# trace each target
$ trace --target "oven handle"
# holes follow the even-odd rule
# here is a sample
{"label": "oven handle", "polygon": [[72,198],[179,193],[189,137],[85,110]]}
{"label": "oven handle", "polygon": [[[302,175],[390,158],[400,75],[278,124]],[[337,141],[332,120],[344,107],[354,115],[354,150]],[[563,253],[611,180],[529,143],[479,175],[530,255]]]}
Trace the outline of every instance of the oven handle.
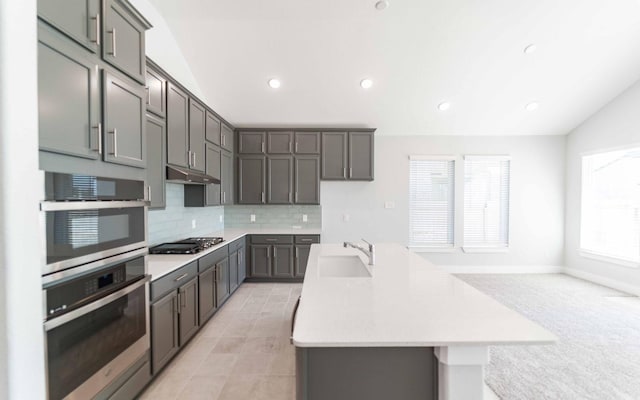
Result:
{"label": "oven handle", "polygon": [[145,275],[142,279],[111,294],[59,317],[55,318],[44,323],[44,327],[45,331],[49,331],[62,325],[74,319],[89,313],[134,291],[143,286],[150,281],[150,275]]}
{"label": "oven handle", "polygon": [[40,204],[40,211],[62,211],[83,210],[102,209],[125,208],[129,208],[149,206],[151,202],[147,201],[67,201],[69,202],[62,201],[58,202],[48,201],[42,201]]}

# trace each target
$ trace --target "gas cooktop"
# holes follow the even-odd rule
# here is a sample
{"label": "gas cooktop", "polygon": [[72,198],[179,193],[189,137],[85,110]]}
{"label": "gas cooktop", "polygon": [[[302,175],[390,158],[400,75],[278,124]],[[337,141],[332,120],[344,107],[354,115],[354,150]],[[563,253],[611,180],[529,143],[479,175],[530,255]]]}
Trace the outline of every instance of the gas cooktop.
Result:
{"label": "gas cooktop", "polygon": [[224,241],[224,239],[220,237],[194,237],[179,241],[170,243],[164,243],[153,247],[149,249],[149,254],[193,254],[218,244]]}

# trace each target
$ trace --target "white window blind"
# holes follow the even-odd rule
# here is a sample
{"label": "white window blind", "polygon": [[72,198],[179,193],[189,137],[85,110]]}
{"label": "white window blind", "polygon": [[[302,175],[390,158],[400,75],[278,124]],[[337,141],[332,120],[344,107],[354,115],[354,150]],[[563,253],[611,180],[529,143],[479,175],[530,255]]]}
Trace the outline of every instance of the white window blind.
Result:
{"label": "white window blind", "polygon": [[595,154],[582,157],[582,182],[581,237],[580,242],[581,250],[607,257],[631,262],[637,265],[640,261],[640,147],[626,149]]}
{"label": "white window blind", "polygon": [[464,248],[507,248],[509,243],[509,203],[510,181],[510,159],[506,156],[464,156]]}
{"label": "white window blind", "polygon": [[432,156],[410,156],[410,246],[417,247],[452,247],[454,243],[453,229],[454,225],[454,161],[452,157]]}

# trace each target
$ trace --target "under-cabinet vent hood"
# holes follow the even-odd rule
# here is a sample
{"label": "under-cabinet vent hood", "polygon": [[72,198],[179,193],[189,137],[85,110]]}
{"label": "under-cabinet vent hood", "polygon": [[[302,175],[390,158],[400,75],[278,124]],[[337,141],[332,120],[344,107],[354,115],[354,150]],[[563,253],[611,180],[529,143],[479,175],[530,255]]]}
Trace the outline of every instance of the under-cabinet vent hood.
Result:
{"label": "under-cabinet vent hood", "polygon": [[166,166],[166,177],[168,181],[176,183],[191,184],[219,184],[222,182],[220,180],[209,175],[184,168],[172,166]]}

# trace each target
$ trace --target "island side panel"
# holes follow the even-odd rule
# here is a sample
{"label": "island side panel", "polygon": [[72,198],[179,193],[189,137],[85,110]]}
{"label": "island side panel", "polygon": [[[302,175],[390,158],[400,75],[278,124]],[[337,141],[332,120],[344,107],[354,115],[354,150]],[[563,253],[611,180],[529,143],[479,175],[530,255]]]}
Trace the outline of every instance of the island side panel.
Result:
{"label": "island side panel", "polygon": [[434,349],[427,347],[396,347],[300,348],[296,349],[296,386],[297,400],[351,400],[356,399],[379,400],[397,399],[410,400],[436,400],[438,396],[438,362],[434,354]]}

